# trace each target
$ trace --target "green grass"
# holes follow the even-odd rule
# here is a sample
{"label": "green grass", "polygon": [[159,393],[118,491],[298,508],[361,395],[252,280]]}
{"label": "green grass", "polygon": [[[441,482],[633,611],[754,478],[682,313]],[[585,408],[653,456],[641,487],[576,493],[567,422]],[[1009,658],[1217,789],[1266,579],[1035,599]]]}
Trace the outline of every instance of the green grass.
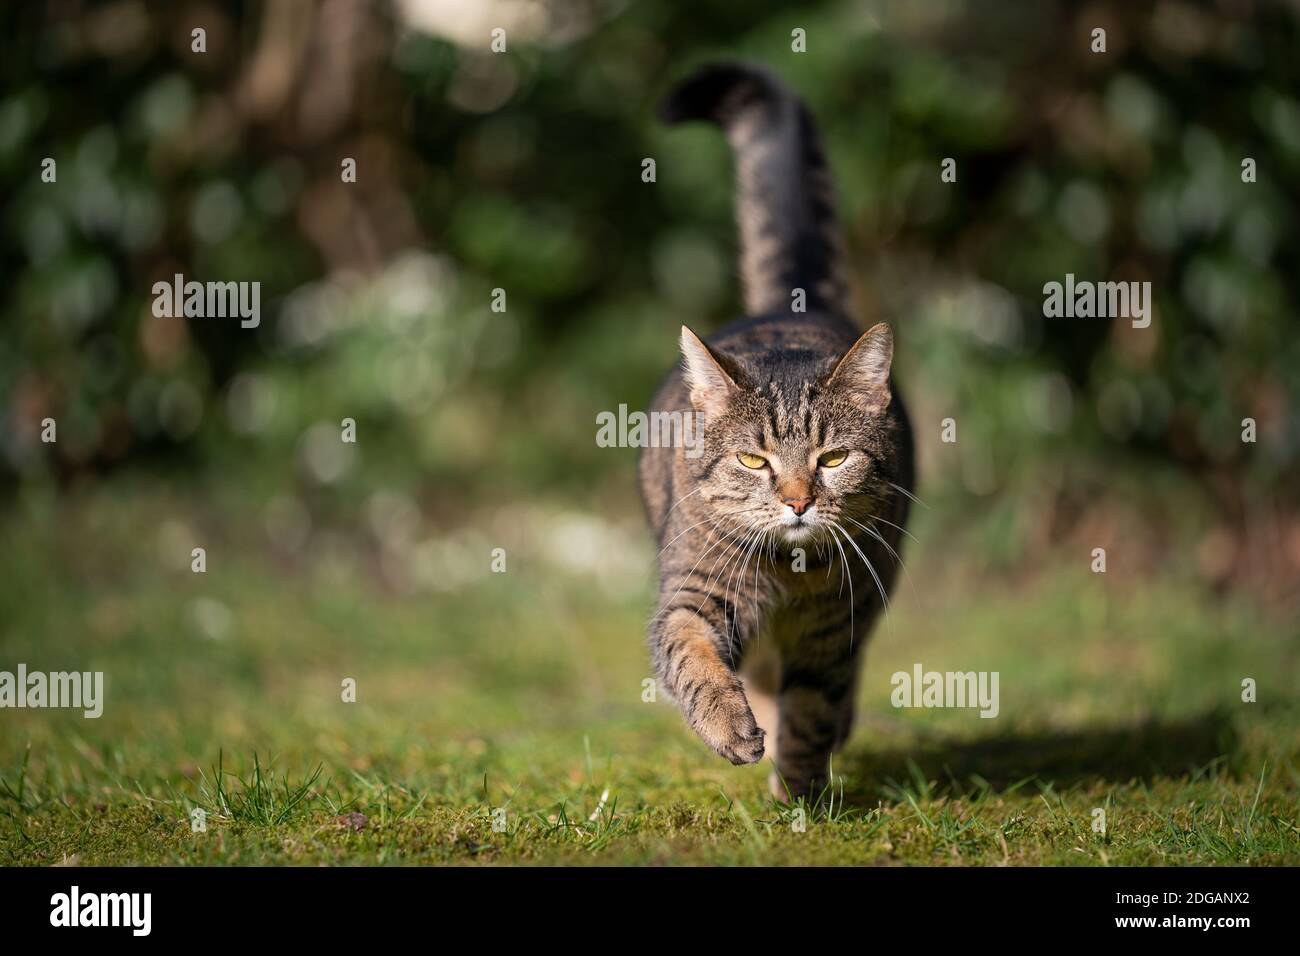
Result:
{"label": "green grass", "polygon": [[[1223,865],[1300,864],[1300,670],[1295,629],[1242,598],[1216,597],[1174,565],[1139,575],[1089,574],[1086,554],[1017,576],[980,572],[959,538],[920,531],[892,612],[869,647],[858,730],[834,767],[836,782],[815,805],[785,806],[766,797],[766,767],[734,768],[706,752],[666,701],[642,702],[642,681],[649,676],[643,634],[652,594],[652,548],[634,513],[609,523],[536,506],[485,516],[465,531],[389,529],[386,535],[324,531],[301,551],[283,547],[252,508],[125,482],[65,498],[24,498],[0,529],[10,546],[0,558],[0,668],[104,670],[108,700],[98,721],[61,711],[0,711],[0,864],[618,863]],[[930,670],[999,670],[1002,713],[985,721],[972,711],[892,709],[889,675],[919,662]],[[189,572],[189,548],[207,547],[208,573]],[[508,548],[508,573],[489,573],[491,547]],[[1258,681],[1258,703],[1240,701],[1242,678]],[[357,680],[357,702],[340,700],[345,677]],[[191,831],[192,809],[206,812],[207,831]],[[1106,812],[1106,833],[1092,830],[1094,808]]]}

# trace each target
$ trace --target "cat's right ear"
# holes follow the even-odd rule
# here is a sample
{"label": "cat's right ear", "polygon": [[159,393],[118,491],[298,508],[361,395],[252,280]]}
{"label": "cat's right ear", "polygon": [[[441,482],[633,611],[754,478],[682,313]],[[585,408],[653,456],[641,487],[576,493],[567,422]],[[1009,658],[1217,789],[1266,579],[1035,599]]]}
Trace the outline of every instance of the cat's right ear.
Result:
{"label": "cat's right ear", "polygon": [[689,328],[682,325],[680,344],[684,359],[684,378],[689,390],[691,402],[697,410],[708,416],[716,415],[726,407],[732,395],[739,387],[734,377],[735,369],[728,370],[724,365],[725,360],[717,355]]}

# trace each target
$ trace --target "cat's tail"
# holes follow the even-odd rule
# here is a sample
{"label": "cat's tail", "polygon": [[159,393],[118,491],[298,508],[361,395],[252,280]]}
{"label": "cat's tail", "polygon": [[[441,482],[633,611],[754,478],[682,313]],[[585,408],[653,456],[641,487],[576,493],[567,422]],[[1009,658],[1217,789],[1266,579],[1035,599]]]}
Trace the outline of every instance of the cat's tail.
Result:
{"label": "cat's tail", "polygon": [[704,66],[673,87],[659,104],[659,118],[670,124],[699,119],[713,122],[725,131],[736,157],[736,213],[740,236],[740,269],[747,314],[793,311],[800,299],[795,290],[802,290],[806,309],[848,314],[849,308],[842,241],[833,208],[831,178],[820,140],[806,105],[787,87],[765,68],[739,63],[715,63]]}

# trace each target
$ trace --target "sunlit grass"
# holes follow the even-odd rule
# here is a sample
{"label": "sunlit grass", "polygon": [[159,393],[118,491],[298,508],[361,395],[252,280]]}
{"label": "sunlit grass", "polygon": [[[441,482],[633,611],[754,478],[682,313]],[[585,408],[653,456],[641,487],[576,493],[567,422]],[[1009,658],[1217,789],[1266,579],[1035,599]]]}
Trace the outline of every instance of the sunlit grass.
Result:
{"label": "sunlit grass", "polygon": [[[66,711],[6,711],[0,715],[0,863],[646,863],[1227,865],[1300,863],[1300,725],[1293,694],[1300,681],[1295,634],[1244,600],[1215,600],[1175,573],[1130,580],[1059,563],[1017,580],[954,574],[932,559],[924,534],[907,558],[918,588],[903,588],[868,652],[859,726],[820,798],[790,805],[767,796],[767,766],[735,768],[706,753],[668,703],[641,700],[648,664],[642,636],[652,588],[649,542],[632,540],[646,573],[620,573],[558,558],[539,537],[500,531],[512,562],[506,575],[482,568],[454,590],[389,588],[360,543],[352,555],[304,555],[288,564],[233,512],[209,541],[209,571],[199,576],[160,558],[160,526],[214,526],[194,502],[102,495],[54,516],[32,511],[6,520],[5,535],[33,546],[0,557],[5,615],[0,667],[103,669],[108,693],[103,718],[89,721]],[[992,721],[968,711],[896,710],[889,705],[890,675],[919,661],[928,669],[999,670],[1002,712]],[[1242,703],[1239,684],[1248,676],[1259,682],[1259,703]],[[342,701],[342,679],[356,680],[357,702]],[[206,832],[190,828],[194,808],[207,813]]]}

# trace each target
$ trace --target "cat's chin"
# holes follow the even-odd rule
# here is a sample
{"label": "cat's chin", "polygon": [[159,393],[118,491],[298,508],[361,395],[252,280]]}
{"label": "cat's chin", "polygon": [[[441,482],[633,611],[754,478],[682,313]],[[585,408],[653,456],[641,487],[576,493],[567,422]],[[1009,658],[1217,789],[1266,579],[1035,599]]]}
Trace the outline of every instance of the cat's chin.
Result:
{"label": "cat's chin", "polygon": [[785,525],[779,530],[785,544],[793,546],[808,543],[819,537],[822,528],[816,524],[806,523],[795,525]]}

